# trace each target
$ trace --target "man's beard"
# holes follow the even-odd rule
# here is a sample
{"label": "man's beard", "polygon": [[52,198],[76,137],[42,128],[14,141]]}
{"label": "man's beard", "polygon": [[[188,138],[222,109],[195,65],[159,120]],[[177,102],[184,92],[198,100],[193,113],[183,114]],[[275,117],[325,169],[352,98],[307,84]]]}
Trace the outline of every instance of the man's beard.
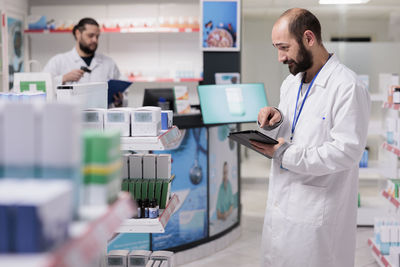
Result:
{"label": "man's beard", "polygon": [[293,60],[288,60],[284,62],[284,64],[288,64],[293,63],[293,65],[288,67],[291,74],[296,75],[300,72],[304,72],[308,69],[312,67],[313,63],[313,60],[311,52],[307,50],[304,46],[304,44],[300,42],[299,45],[299,52],[297,57],[298,59],[298,63]]}
{"label": "man's beard", "polygon": [[80,48],[85,54],[92,55],[94,54],[97,48],[97,44],[94,49],[92,49],[88,46],[85,44],[81,42],[79,42],[79,46]]}

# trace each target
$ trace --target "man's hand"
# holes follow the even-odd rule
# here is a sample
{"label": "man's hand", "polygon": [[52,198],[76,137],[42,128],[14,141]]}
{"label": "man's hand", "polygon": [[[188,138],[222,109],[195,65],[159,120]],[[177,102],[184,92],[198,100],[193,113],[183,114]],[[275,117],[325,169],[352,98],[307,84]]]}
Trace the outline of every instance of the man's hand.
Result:
{"label": "man's hand", "polygon": [[250,141],[251,145],[258,151],[264,155],[268,156],[272,158],[276,150],[285,142],[283,138],[279,138],[276,140],[280,143],[274,145],[268,144],[263,143],[255,141]]}
{"label": "man's hand", "polygon": [[113,95],[113,99],[114,107],[122,107],[123,103],[123,98],[124,100],[123,94],[121,92],[117,92],[119,93]]}
{"label": "man's hand", "polygon": [[62,79],[62,83],[64,84],[68,82],[75,82],[80,80],[84,74],[84,71],[80,69],[74,69],[68,73],[64,75],[63,75]]}
{"label": "man's hand", "polygon": [[276,123],[277,123],[281,120],[281,116],[280,112],[276,109],[272,107],[265,107],[261,109],[258,114],[258,121],[259,123],[261,128],[262,128],[266,126],[272,126]]}

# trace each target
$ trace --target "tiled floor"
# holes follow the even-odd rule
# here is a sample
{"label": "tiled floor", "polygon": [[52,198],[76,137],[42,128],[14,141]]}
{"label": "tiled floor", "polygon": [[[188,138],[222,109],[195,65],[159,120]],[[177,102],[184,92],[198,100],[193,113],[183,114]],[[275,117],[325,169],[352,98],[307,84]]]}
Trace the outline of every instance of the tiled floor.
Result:
{"label": "tiled floor", "polygon": [[[183,265],[186,267],[214,266],[224,267],[227,266],[237,266],[250,267],[259,266],[259,258],[261,239],[261,234],[267,194],[267,171],[269,163],[259,157],[250,156],[252,160],[243,161],[242,168],[241,198],[242,206],[242,230],[240,238],[227,248],[212,255],[204,259]],[[356,267],[379,267],[379,265],[375,262],[367,245],[367,239],[373,235],[373,229],[369,227],[358,227],[357,232]],[[379,188],[372,182],[363,183],[361,180],[360,185],[360,191],[370,195],[377,194]]]}

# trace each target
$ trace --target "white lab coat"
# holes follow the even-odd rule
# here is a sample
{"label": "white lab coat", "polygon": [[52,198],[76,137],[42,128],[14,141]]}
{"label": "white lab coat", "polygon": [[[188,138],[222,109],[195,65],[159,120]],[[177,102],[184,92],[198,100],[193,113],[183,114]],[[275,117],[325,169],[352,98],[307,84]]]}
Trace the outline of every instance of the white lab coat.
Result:
{"label": "white lab coat", "polygon": [[98,82],[106,82],[111,79],[120,79],[120,72],[116,64],[110,57],[103,55],[99,53],[95,53],[95,55],[91,62],[90,66],[87,66],[83,59],[79,56],[75,47],[70,51],[65,53],[59,54],[50,59],[44,68],[42,72],[48,72],[52,74],[55,84],[58,85],[62,83],[62,76],[67,73],[74,69],[80,69],[81,66],[85,66],[91,68],[91,73],[85,72],[82,78],[77,83]]}
{"label": "white lab coat", "polygon": [[[332,55],[318,75],[307,98],[296,127],[292,144],[283,154],[282,161],[274,158],[270,175],[268,198],[262,238],[262,266],[275,267],[354,267],[354,259],[356,239],[356,227],[358,180],[358,164],[366,144],[370,109],[370,100],[368,91],[357,78],[356,74],[340,63],[335,55]],[[282,84],[279,108],[283,115],[283,123],[275,130],[278,137],[283,137],[289,142],[297,94],[303,73],[288,76]]]}

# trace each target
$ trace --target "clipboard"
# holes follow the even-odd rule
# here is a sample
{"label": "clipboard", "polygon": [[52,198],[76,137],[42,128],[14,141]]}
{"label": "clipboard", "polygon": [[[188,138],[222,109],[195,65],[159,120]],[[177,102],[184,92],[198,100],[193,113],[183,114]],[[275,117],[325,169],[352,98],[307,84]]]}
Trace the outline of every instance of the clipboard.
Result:
{"label": "clipboard", "polygon": [[247,131],[243,131],[233,132],[229,133],[228,138],[232,139],[240,144],[245,146],[255,151],[264,156],[269,157],[258,151],[251,145],[250,141],[256,141],[261,143],[273,145],[278,144],[278,141],[256,130],[245,130]]}
{"label": "clipboard", "polygon": [[121,80],[114,80],[112,79],[108,81],[108,105],[109,105],[114,101],[113,96],[113,95],[118,93],[119,92],[123,93],[132,83],[132,82],[125,81]]}

